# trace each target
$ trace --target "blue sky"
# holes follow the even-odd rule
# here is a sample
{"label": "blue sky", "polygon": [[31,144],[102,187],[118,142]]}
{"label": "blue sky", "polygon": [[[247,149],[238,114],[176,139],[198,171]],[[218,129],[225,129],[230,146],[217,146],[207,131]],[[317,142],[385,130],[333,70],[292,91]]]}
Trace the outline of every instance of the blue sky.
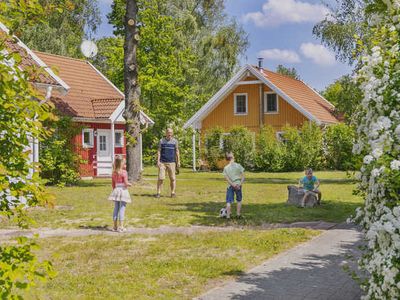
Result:
{"label": "blue sky", "polygon": [[[313,25],[323,18],[330,11],[318,0],[225,0],[227,14],[237,19],[249,36],[250,45],[245,55],[241,60],[242,64],[248,63],[257,64],[257,57],[264,57],[264,67],[274,71],[278,64],[296,68],[302,80],[318,90],[322,90],[340,76],[351,72],[351,67],[336,61],[332,52],[320,45],[319,41],[312,34]],[[111,10],[111,0],[99,0],[103,21],[97,34],[98,37],[112,35],[112,27],[107,24],[106,14]]]}

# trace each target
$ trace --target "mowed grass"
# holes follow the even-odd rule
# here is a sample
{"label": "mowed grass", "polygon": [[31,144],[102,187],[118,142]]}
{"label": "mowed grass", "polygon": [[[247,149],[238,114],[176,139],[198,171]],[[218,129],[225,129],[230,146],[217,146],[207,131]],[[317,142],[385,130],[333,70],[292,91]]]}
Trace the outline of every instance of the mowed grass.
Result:
{"label": "mowed grass", "polygon": [[41,248],[40,257],[51,259],[58,274],[56,278],[28,292],[26,299],[189,299],[202,293],[224,280],[238,276],[253,266],[276,254],[318,235],[317,231],[298,229],[280,229],[267,231],[251,230],[236,230],[228,232],[211,232],[188,235],[172,234],[153,236],[132,235],[122,234],[93,236],[80,238],[53,238],[40,240]]}
{"label": "mowed grass", "polygon": [[[303,172],[285,173],[246,173],[246,179],[243,189],[244,198],[243,203],[243,214],[245,218],[239,221],[227,221],[218,217],[218,212],[225,204],[226,183],[221,173],[214,172],[202,173],[193,173],[190,169],[182,170],[181,174],[177,176],[177,198],[169,198],[169,179],[165,181],[163,196],[159,200],[153,197],[156,191],[157,173],[156,168],[147,168],[144,173],[142,182],[131,187],[130,192],[134,202],[127,205],[126,216],[127,226],[143,227],[158,227],[162,225],[179,226],[201,225],[220,226],[237,224],[242,225],[257,226],[266,223],[290,223],[300,221],[316,221],[341,222],[346,220],[362,202],[361,198],[352,194],[355,187],[354,181],[349,178],[345,172],[316,172],[316,176],[320,179],[322,183],[320,188],[323,194],[322,206],[310,209],[303,209],[286,205],[287,195],[287,184],[297,184],[299,178],[303,176]],[[110,226],[113,207],[113,203],[106,199],[111,191],[111,179],[96,179],[89,181],[84,181],[74,187],[49,187],[48,191],[56,196],[56,209],[46,208],[30,209],[29,214],[36,222],[35,227],[68,228],[88,227],[93,228]],[[4,220],[0,224],[1,228],[11,225]]]}

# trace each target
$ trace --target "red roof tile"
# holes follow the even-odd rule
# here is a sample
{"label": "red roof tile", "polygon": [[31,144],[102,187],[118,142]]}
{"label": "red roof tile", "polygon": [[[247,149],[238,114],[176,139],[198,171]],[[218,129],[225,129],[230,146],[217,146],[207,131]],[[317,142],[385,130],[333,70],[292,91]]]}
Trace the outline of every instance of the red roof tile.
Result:
{"label": "red roof tile", "polygon": [[324,123],[338,123],[339,121],[333,113],[335,108],[333,105],[326,100],[314,90],[303,82],[299,80],[264,69],[262,73],[269,80],[279,89],[320,121]]}
{"label": "red roof tile", "polygon": [[59,95],[54,95],[66,103],[62,104],[58,103],[57,107],[62,107],[63,111],[67,112],[74,117],[97,118],[108,118],[123,99],[123,95],[103,76],[87,61],[35,51],[35,54],[57,73],[70,87],[69,91],[65,96]]}

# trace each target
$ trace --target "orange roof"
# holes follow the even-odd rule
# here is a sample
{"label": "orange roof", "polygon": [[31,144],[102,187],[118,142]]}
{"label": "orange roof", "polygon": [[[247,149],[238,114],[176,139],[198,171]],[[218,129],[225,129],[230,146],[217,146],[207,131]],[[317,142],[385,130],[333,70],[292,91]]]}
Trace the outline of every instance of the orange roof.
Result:
{"label": "orange roof", "polygon": [[88,61],[77,59],[35,51],[33,52],[59,75],[70,87],[68,94],[63,96],[57,94],[52,98],[57,107],[63,112],[74,117],[97,118],[108,118],[123,99],[123,95],[98,71]]}
{"label": "orange roof", "polygon": [[303,82],[284,75],[279,74],[268,70],[263,69],[262,74],[284,93],[297,103],[303,108],[319,120],[324,123],[338,123],[339,121],[333,114],[335,107],[321,96],[321,95]]}

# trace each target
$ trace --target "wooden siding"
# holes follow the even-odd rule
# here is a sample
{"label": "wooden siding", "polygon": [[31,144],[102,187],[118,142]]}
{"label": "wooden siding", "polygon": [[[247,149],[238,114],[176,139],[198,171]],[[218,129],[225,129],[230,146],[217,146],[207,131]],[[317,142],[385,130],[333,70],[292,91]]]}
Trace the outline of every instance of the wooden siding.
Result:
{"label": "wooden siding", "polygon": [[[76,153],[80,155],[85,162],[80,164],[80,175],[83,177],[91,176],[93,177],[97,176],[96,164],[97,152],[97,138],[95,135],[93,138],[93,148],[83,148],[82,143],[82,131],[73,138],[74,149]],[[88,128],[96,130],[99,129],[107,129],[111,130],[111,124],[97,123],[78,123],[84,128]],[[126,155],[126,140],[124,136],[124,143],[123,147],[115,147],[115,154],[119,154]],[[115,124],[115,130],[125,130],[125,124]]]}
{"label": "wooden siding", "polygon": [[[252,84],[250,85],[241,85],[236,87],[234,91],[229,94],[202,122],[202,132],[206,131],[217,126],[223,127],[227,132],[231,127],[240,125],[245,127],[254,132],[259,132],[260,127],[259,122],[260,115],[259,112],[259,84]],[[271,125],[278,131],[287,124],[294,126],[300,126],[308,119],[283,99],[278,97],[278,114],[263,114],[264,125]],[[248,101],[248,110],[247,115],[234,115],[234,93],[247,93]],[[270,88],[264,85],[264,92],[271,92]],[[254,78],[247,78],[243,80],[254,80]]]}

